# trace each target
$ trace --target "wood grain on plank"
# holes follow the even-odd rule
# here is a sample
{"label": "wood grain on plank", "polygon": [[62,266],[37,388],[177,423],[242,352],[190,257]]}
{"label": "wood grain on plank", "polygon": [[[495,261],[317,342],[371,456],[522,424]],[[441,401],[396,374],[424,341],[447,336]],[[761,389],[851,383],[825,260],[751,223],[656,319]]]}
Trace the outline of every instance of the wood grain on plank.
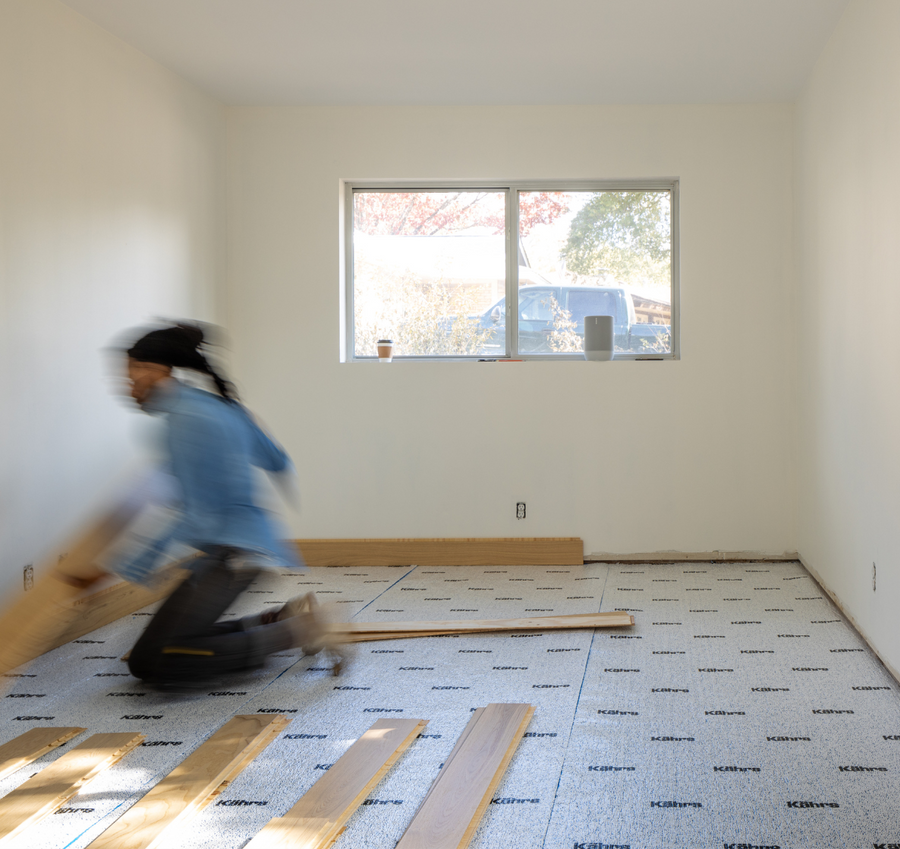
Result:
{"label": "wood grain on plank", "polygon": [[[36,570],[37,578],[33,588],[5,609],[0,617],[0,673],[8,671],[61,644],[60,637],[74,623],[77,632],[77,619],[81,619],[84,612],[74,605],[87,589],[106,574],[95,564],[97,560],[152,500],[157,484],[154,472],[144,474],[118,494],[113,504],[64,546],[65,557],[61,561],[56,557]],[[112,619],[101,619],[93,628],[124,615],[116,610],[111,611]],[[66,642],[74,638],[70,633],[61,642]],[[116,593],[109,593],[106,598],[114,598]]]}
{"label": "wood grain on plank", "polygon": [[472,818],[459,846],[467,846],[471,840],[480,821],[492,800],[493,795],[501,781],[518,746],[522,739],[533,716],[535,708],[529,705],[518,729],[511,739],[503,758],[496,772]]}
{"label": "wood grain on plank", "polygon": [[234,717],[202,744],[90,845],[91,849],[150,849],[172,840],[174,831],[207,804],[216,794],[223,782],[228,782],[291,722],[284,715],[241,715]]}
{"label": "wood grain on plank", "polygon": [[309,566],[386,566],[409,565],[447,566],[462,565],[573,565],[583,563],[583,541],[579,538],[444,538],[370,539],[316,539],[294,540]]}
{"label": "wood grain on plank", "polygon": [[[463,748],[466,740],[478,721],[480,717],[484,712],[484,708],[477,708],[472,712],[472,716],[460,735],[454,747],[443,763],[440,768],[442,770],[446,768]],[[421,807],[429,797],[434,790],[438,780],[433,781],[420,806]]]}
{"label": "wood grain on plank", "polygon": [[351,815],[426,726],[428,720],[412,719],[380,719],[373,724],[329,769],[284,816],[271,821],[248,845],[248,849],[273,849],[284,846],[324,847],[333,841]]}
{"label": "wood grain on plank", "polygon": [[159,573],[152,587],[143,586],[123,581],[92,594],[78,598],[71,603],[71,620],[65,630],[54,639],[45,651],[63,645],[169,596],[178,584],[190,573],[178,565],[174,565]]}
{"label": "wood grain on plank", "polygon": [[332,834],[338,829],[336,822],[326,819],[311,819],[301,820],[283,817],[272,819],[258,835],[246,845],[246,849],[320,849],[329,845],[333,840]]}
{"label": "wood grain on plank", "polygon": [[381,639],[395,639],[419,636],[434,636],[458,633],[471,633],[516,630],[555,630],[602,627],[628,627],[634,624],[634,616],[624,612],[614,612],[575,614],[541,617],[528,617],[509,619],[390,622],[370,622],[342,623],[334,627],[333,632],[338,641],[353,642]]}
{"label": "wood grain on plank", "polygon": [[533,708],[526,704],[491,704],[467,727],[464,740],[443,768],[409,826],[397,844],[396,849],[460,849],[467,845],[490,796],[510,759],[516,743],[523,733]]}
{"label": "wood grain on plank", "polygon": [[36,727],[22,734],[10,741],[0,746],[0,780],[61,745],[87,729],[80,727]]}
{"label": "wood grain on plank", "polygon": [[145,735],[130,732],[95,734],[81,744],[59,758],[0,800],[0,843],[13,838],[28,826],[54,811],[82,789],[88,782],[105,769],[112,765],[143,741]]}

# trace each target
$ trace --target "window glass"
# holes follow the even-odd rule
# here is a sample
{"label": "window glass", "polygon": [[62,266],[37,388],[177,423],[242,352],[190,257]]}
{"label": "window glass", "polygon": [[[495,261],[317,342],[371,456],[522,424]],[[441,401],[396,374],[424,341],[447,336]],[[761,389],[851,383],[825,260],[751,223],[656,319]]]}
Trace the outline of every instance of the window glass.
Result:
{"label": "window glass", "polygon": [[551,306],[553,291],[545,288],[534,291],[526,291],[520,289],[519,310],[521,320],[548,322],[552,320],[552,310]]}
{"label": "window glass", "polygon": [[584,182],[571,189],[515,182],[489,187],[347,185],[347,355],[351,358],[377,358],[377,339],[392,338],[394,358],[535,356],[568,359],[582,356],[585,318],[596,314],[613,316],[616,353],[623,358],[677,356],[677,181]]}
{"label": "window glass", "polygon": [[551,354],[571,354],[583,351],[584,320],[587,315],[613,315],[617,353],[671,353],[672,262],[671,192],[667,190],[619,190],[611,191],[518,191],[519,241],[519,291],[520,307],[531,298],[532,281],[537,277],[558,286],[548,305],[545,328],[530,327],[519,333],[519,352]]}
{"label": "window glass", "polygon": [[377,357],[376,343],[379,338],[391,338],[394,344],[393,357],[481,355],[488,348],[496,352],[498,331],[505,354],[505,321],[499,326],[482,316],[505,293],[506,269],[505,229],[505,191],[358,191],[353,194],[353,264],[354,356]]}

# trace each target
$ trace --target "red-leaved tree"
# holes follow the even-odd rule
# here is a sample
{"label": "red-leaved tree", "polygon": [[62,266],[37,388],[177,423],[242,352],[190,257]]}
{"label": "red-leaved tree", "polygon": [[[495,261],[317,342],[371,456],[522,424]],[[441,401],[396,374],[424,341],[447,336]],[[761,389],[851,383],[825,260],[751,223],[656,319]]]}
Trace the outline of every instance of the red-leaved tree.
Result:
{"label": "red-leaved tree", "polygon": [[[457,233],[473,228],[490,228],[497,234],[503,233],[505,225],[505,202],[503,193],[484,191],[431,191],[389,192],[367,191],[354,194],[354,226],[356,231],[370,235],[427,236]],[[558,192],[525,192],[520,194],[519,225],[521,235],[526,235],[535,225],[549,223],[568,210],[564,195]]]}

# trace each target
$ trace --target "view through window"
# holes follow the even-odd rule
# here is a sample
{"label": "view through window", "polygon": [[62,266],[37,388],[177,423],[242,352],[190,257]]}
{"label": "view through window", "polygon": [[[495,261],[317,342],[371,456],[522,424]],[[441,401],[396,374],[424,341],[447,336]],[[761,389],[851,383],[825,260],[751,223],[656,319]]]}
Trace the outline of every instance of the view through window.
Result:
{"label": "view through window", "polygon": [[449,357],[498,358],[508,357],[563,358],[582,357],[585,316],[612,315],[617,356],[673,356],[674,346],[676,184],[661,185],[560,190],[528,187],[391,189],[352,187],[351,270],[351,358],[376,357],[377,339],[392,338],[395,358]]}

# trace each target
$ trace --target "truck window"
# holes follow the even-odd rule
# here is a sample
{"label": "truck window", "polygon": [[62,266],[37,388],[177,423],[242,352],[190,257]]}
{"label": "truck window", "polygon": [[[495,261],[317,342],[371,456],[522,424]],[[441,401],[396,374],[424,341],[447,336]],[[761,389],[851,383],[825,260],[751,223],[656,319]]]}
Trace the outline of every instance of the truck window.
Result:
{"label": "truck window", "polygon": [[549,322],[553,318],[550,299],[553,292],[547,289],[537,291],[526,294],[520,289],[520,298],[519,307],[520,319],[528,321],[536,321]]}
{"label": "truck window", "polygon": [[573,321],[581,327],[584,323],[585,316],[592,315],[603,315],[612,316],[616,322],[622,321],[618,314],[618,300],[616,292],[608,291],[592,291],[586,288],[584,291],[574,290],[569,291],[567,308]]}

